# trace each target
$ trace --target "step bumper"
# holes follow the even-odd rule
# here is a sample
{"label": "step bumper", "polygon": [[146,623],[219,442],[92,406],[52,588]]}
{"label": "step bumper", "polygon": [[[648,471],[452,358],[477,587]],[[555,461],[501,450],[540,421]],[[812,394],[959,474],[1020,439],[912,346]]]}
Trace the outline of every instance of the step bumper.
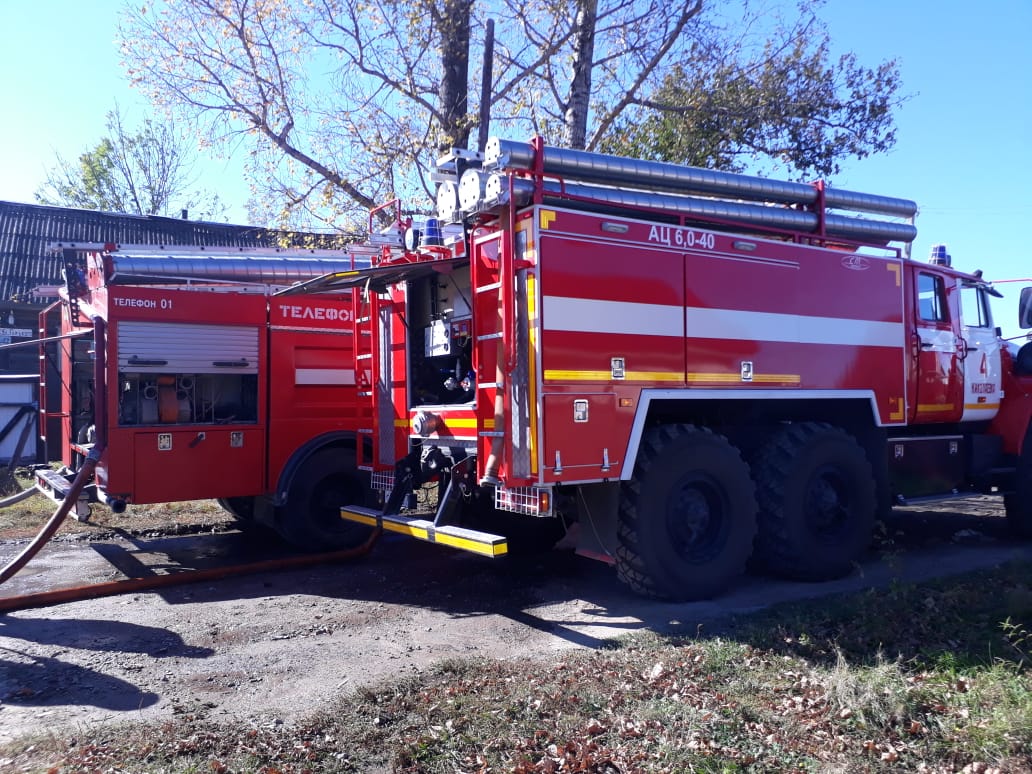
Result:
{"label": "step bumper", "polygon": [[506,555],[508,551],[506,537],[451,525],[435,526],[431,520],[397,514],[385,515],[376,510],[359,506],[347,506],[341,508],[341,519],[375,527],[422,540],[493,558]]}

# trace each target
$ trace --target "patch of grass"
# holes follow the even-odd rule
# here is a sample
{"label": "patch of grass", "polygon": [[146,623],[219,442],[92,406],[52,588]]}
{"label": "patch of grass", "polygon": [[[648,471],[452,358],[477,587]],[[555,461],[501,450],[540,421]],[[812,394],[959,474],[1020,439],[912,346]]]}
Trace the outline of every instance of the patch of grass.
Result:
{"label": "patch of grass", "polygon": [[883,657],[925,667],[952,665],[954,669],[983,666],[996,660],[1021,661],[1024,653],[1015,648],[1001,624],[1010,618],[1012,625],[1032,629],[1032,570],[1026,562],[1009,563],[990,572],[982,571],[941,581],[918,584],[901,584],[814,602],[787,605],[732,622],[726,631],[763,647],[799,656],[830,667],[843,655],[852,663],[873,664]]}
{"label": "patch of grass", "polygon": [[16,770],[174,772],[404,772],[411,774],[442,772],[612,772],[895,772],[1032,772],[1032,672],[1028,669],[1027,637],[1032,621],[1025,603],[1032,565],[1017,563],[953,580],[864,592],[835,599],[788,605],[733,621],[720,631],[685,639],[643,633],[600,650],[571,652],[531,662],[449,660],[407,681],[362,687],[298,726],[227,726],[192,717],[155,727],[120,727],[95,730],[74,739],[57,737],[5,747],[0,754]]}
{"label": "patch of grass", "polygon": [[[17,530],[42,524],[53,512],[56,507],[51,501],[38,494],[16,504],[0,509],[0,534],[9,530]],[[15,471],[13,479],[7,478],[15,484],[10,492],[4,491],[0,496],[5,497],[17,491],[21,491],[33,486],[34,481],[30,469],[20,468]],[[0,469],[3,474],[7,473],[6,469]]]}
{"label": "patch of grass", "polygon": [[839,651],[838,659],[833,667],[825,671],[823,679],[825,694],[831,710],[841,717],[851,717],[857,725],[867,728],[884,727],[911,713],[913,709],[907,676],[898,660],[888,661],[879,653],[874,663],[864,669],[857,669],[850,665],[843,654]]}

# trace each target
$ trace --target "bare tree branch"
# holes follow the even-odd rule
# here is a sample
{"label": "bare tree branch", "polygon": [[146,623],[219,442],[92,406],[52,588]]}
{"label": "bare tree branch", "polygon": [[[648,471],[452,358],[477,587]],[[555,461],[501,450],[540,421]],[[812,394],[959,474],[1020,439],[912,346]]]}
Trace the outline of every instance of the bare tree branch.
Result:
{"label": "bare tree branch", "polygon": [[[479,68],[470,65],[482,51],[482,32],[488,17],[496,23],[490,118],[494,132],[543,134],[547,142],[601,149],[644,148],[648,153],[682,152],[659,141],[658,117],[685,122],[683,134],[694,132],[715,163],[732,163],[744,152],[797,153],[866,153],[891,145],[891,105],[876,97],[899,86],[892,70],[850,83],[862,70],[845,61],[836,66],[779,69],[821,36],[815,14],[802,13],[767,40],[761,57],[749,41],[772,25],[764,10],[743,10],[738,37],[707,20],[712,1],[610,0],[290,0],[140,0],[125,12],[121,33],[124,64],[133,81],[157,103],[191,122],[202,142],[217,148],[245,148],[251,159],[256,211],[279,213],[278,218],[356,223],[373,204],[396,195],[424,210],[434,193],[427,171],[443,147],[467,147],[479,117]],[[834,81],[818,101],[770,96],[778,75]],[[830,113],[804,127],[795,117],[809,105],[825,106]],[[732,121],[738,145],[720,141],[716,120]],[[769,92],[747,108],[746,93],[758,94],[760,85]],[[694,87],[674,92],[675,76]],[[817,136],[818,127],[840,139]]]}

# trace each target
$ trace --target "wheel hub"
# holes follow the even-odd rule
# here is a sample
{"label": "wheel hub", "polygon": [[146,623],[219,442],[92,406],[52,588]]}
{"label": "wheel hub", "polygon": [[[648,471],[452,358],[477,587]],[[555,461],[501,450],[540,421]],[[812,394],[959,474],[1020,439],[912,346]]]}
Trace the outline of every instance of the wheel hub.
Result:
{"label": "wheel hub", "polygon": [[672,492],[667,504],[666,524],[668,533],[675,550],[685,558],[702,559],[710,556],[720,547],[725,526],[727,507],[714,486],[704,480],[688,479]]}
{"label": "wheel hub", "polygon": [[807,491],[805,506],[806,522],[821,535],[831,535],[848,519],[849,502],[847,490],[841,478],[832,471],[821,471],[812,479]]}

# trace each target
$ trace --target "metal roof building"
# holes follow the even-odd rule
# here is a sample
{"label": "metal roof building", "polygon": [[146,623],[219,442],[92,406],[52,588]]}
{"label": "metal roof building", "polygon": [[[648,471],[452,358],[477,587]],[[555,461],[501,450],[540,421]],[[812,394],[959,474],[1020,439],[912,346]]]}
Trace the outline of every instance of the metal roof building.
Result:
{"label": "metal roof building", "polygon": [[[257,227],[154,216],[144,216],[0,201],[0,344],[16,344],[33,341],[39,334],[39,312],[56,299],[56,288],[63,284],[61,255],[49,249],[54,244],[105,244],[208,247],[278,247],[285,237],[320,241],[319,235],[279,232]],[[2,425],[17,408],[11,401],[27,403],[38,390],[40,355],[38,345],[0,348],[0,412]],[[58,401],[60,382],[56,375],[56,361],[47,358],[49,400]],[[0,438],[0,460],[10,456],[15,437]],[[45,461],[46,450],[32,445],[23,460],[39,455],[38,461]],[[48,434],[58,435],[56,427],[48,429]]]}
{"label": "metal roof building", "polygon": [[[56,287],[63,284],[61,255],[48,249],[56,243],[73,244],[118,244],[207,247],[277,247],[286,233],[258,227],[152,216],[144,216],[0,201],[0,344],[13,344],[34,339],[38,335],[39,311],[56,300]],[[0,374],[30,374],[39,372],[38,351],[31,347],[0,349]],[[312,235],[291,235],[299,238]]]}
{"label": "metal roof building", "polygon": [[7,317],[12,308],[18,315],[19,306],[28,305],[37,308],[46,301],[32,292],[40,286],[54,286],[62,283],[60,257],[47,252],[51,243],[104,243],[203,246],[274,247],[282,234],[258,227],[195,221],[156,216],[143,216],[0,201],[0,317]]}

